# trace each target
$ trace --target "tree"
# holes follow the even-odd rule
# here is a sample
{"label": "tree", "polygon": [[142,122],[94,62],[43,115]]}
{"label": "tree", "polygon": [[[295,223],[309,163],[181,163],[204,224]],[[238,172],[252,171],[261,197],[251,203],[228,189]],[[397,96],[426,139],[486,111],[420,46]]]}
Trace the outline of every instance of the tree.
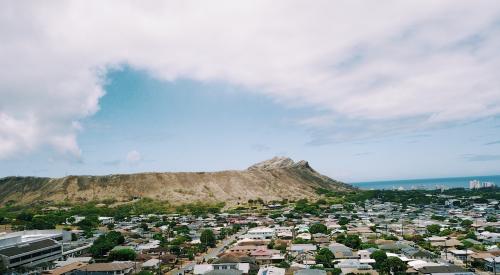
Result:
{"label": "tree", "polygon": [[444,216],[437,215],[433,215],[432,214],[431,219],[435,220],[442,221],[446,220],[446,217]]}
{"label": "tree", "polygon": [[475,232],[473,230],[469,230],[465,236],[465,239],[471,239],[476,240],[477,238]]}
{"label": "tree", "polygon": [[0,271],[2,274],[7,271],[7,267],[5,265],[3,260],[0,260]]}
{"label": "tree", "polygon": [[489,222],[496,222],[498,221],[497,217],[493,216],[488,216],[487,218],[486,216],[486,221]]}
{"label": "tree", "polygon": [[438,224],[430,224],[432,225],[428,225],[426,228],[429,234],[430,234],[434,235],[439,234],[440,230],[441,230],[441,226]]}
{"label": "tree", "polygon": [[297,238],[293,240],[293,244],[308,244],[312,242],[311,240],[308,240],[300,238]]}
{"label": "tree", "polygon": [[474,244],[466,240],[463,240],[462,243],[463,247],[467,249],[473,247]]}
{"label": "tree", "polygon": [[461,222],[461,226],[466,227],[464,228],[469,228],[473,223],[473,221],[471,220],[466,220],[468,219],[464,220]]}
{"label": "tree", "polygon": [[486,219],[487,222],[497,222],[498,221],[496,217],[494,216],[488,216]]}
{"label": "tree", "polygon": [[334,254],[327,248],[321,248],[317,253],[315,258],[317,263],[322,265],[327,268],[332,267],[332,261],[334,258]]}
{"label": "tree", "polygon": [[148,227],[147,223],[144,223],[144,222],[140,224],[140,228],[144,231],[149,231],[149,227]]}
{"label": "tree", "polygon": [[396,241],[399,239],[395,236],[390,234],[386,235],[383,235],[383,239],[388,240],[392,240]]}
{"label": "tree", "polygon": [[440,232],[439,231],[439,236],[447,236],[451,234],[452,233],[454,232],[450,229],[448,228],[445,229]]}
{"label": "tree", "polygon": [[280,268],[286,268],[284,269],[290,268],[290,264],[286,261],[283,261],[281,262],[276,266]]}
{"label": "tree", "polygon": [[135,260],[137,255],[136,254],[134,250],[128,248],[124,249],[112,250],[109,255],[108,259],[111,261],[131,261]]}
{"label": "tree", "polygon": [[176,226],[174,227],[174,231],[178,234],[189,234],[190,230],[186,225],[182,225],[180,226]]}
{"label": "tree", "polygon": [[380,250],[375,250],[370,256],[370,258],[374,259],[376,262],[374,266],[376,270],[381,270],[384,264],[388,257],[387,256],[387,255],[384,251]]}
{"label": "tree", "polygon": [[327,228],[324,224],[318,223],[314,223],[316,224],[311,225],[309,229],[309,232],[312,234],[320,233],[325,234],[329,233]]}
{"label": "tree", "polygon": [[403,262],[400,258],[396,257],[389,257],[385,262],[387,269],[391,274],[405,274],[407,267],[406,263]]}
{"label": "tree", "polygon": [[338,224],[342,226],[343,225],[347,225],[349,223],[349,219],[345,217],[340,217],[339,222],[338,220]]}
{"label": "tree", "polygon": [[347,235],[344,241],[344,245],[348,246],[349,247],[354,249],[358,249],[361,245],[361,240],[358,235]]}
{"label": "tree", "polygon": [[346,236],[345,234],[340,234],[336,237],[336,241],[339,243],[343,243],[342,244],[345,242]]}
{"label": "tree", "polygon": [[494,233],[496,233],[497,230],[496,229],[494,226],[486,226],[484,227],[485,231],[486,231]]}
{"label": "tree", "polygon": [[35,216],[31,221],[28,226],[28,228],[33,229],[43,230],[46,229],[55,229],[55,224],[50,221],[51,220],[44,218],[46,217],[39,216]]}
{"label": "tree", "polygon": [[213,231],[209,229],[204,229],[206,230],[203,230],[200,238],[200,242],[205,245],[211,247],[215,247],[216,241]]}
{"label": "tree", "polygon": [[112,249],[116,246],[124,243],[125,239],[124,238],[120,232],[112,231],[110,232],[102,235],[97,238],[89,249],[91,254],[95,257],[101,257],[103,256]]}
{"label": "tree", "polygon": [[84,219],[76,224],[81,230],[86,231],[92,230],[96,228],[99,224],[98,218],[95,216],[89,216]]}
{"label": "tree", "polygon": [[115,231],[111,231],[105,235],[107,240],[115,244],[116,245],[120,245],[124,243],[125,242],[125,238],[124,237],[120,232]]}
{"label": "tree", "polygon": [[[170,244],[173,245],[181,245],[192,240],[191,239],[189,236],[185,235],[178,235],[174,240],[170,241]],[[203,243],[202,244],[206,246],[208,244]]]}
{"label": "tree", "polygon": [[19,220],[25,221],[29,222],[30,221],[33,219],[33,214],[26,212],[21,212],[21,213],[17,215],[16,219]]}

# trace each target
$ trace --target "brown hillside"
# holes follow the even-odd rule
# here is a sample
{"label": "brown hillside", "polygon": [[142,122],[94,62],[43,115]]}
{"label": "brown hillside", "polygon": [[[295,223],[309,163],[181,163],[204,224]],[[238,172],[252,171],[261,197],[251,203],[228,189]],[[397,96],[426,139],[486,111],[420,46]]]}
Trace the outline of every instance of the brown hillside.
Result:
{"label": "brown hillside", "polygon": [[10,177],[0,179],[0,205],[10,201],[21,203],[30,203],[38,201],[69,201],[73,202],[112,199],[119,201],[127,201],[136,197],[144,197],[161,200],[166,200],[173,204],[178,204],[198,201],[209,202],[225,202],[230,204],[238,202],[245,202],[251,199],[261,198],[267,201],[272,200],[307,198],[319,197],[315,191],[319,188],[331,190],[349,190],[353,187],[326,177],[313,170],[306,161],[295,162],[288,158],[275,158],[256,164],[243,171],[199,172],[155,173],[145,173],[102,176],[71,176],[60,178]]}

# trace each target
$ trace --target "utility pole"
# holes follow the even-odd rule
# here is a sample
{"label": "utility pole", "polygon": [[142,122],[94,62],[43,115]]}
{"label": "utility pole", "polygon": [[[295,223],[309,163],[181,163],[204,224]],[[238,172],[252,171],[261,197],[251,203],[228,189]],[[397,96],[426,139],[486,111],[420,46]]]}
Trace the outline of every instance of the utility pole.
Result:
{"label": "utility pole", "polygon": [[468,249],[466,246],[465,250],[466,254],[465,252],[465,266],[467,269],[468,265]]}
{"label": "utility pole", "polygon": [[403,238],[404,240],[404,218],[401,218],[401,235]]}
{"label": "utility pole", "polygon": [[448,251],[446,243],[446,238],[444,242],[445,254],[445,258],[448,262],[448,256],[447,258]]}

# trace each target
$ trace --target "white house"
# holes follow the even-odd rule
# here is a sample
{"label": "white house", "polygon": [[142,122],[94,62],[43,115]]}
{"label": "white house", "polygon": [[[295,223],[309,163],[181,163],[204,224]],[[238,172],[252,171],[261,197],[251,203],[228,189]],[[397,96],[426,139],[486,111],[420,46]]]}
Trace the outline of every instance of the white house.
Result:
{"label": "white house", "polygon": [[114,218],[112,217],[98,217],[99,222],[104,225],[110,224],[114,223]]}
{"label": "white house", "polygon": [[258,272],[258,275],[285,275],[285,269],[272,266],[267,266],[265,267],[261,267]]}
{"label": "white house", "polygon": [[253,228],[247,231],[246,236],[250,236],[251,239],[255,239],[252,237],[256,237],[266,239],[273,239],[271,238],[275,235],[275,231],[273,228],[261,227],[256,227],[258,228]]}

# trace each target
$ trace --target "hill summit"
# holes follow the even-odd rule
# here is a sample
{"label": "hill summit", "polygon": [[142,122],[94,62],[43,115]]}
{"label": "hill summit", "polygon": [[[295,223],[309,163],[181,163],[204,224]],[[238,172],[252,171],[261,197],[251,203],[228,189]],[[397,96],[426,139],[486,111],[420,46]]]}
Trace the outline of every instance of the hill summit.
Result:
{"label": "hill summit", "polygon": [[301,168],[312,169],[309,165],[307,161],[302,160],[298,162],[295,162],[291,159],[287,157],[274,157],[274,158],[260,162],[249,167],[248,169],[251,170],[271,170],[276,169],[297,168]]}
{"label": "hill summit", "polygon": [[168,201],[173,204],[189,203],[198,201],[209,202],[225,202],[229,204],[233,204],[259,198],[267,201],[287,199],[314,198],[319,197],[316,191],[320,188],[333,191],[340,191],[353,190],[353,187],[320,174],[311,168],[307,161],[294,162],[291,158],[275,157],[253,165],[247,169],[239,171],[234,170],[215,172],[181,172],[120,174],[101,176],[69,176],[61,178],[19,177],[7,177],[0,180],[0,204],[4,204],[11,200],[19,203],[30,203],[42,201],[55,202],[67,201],[72,202],[99,201],[109,199],[125,202],[135,198],[149,198]]}

